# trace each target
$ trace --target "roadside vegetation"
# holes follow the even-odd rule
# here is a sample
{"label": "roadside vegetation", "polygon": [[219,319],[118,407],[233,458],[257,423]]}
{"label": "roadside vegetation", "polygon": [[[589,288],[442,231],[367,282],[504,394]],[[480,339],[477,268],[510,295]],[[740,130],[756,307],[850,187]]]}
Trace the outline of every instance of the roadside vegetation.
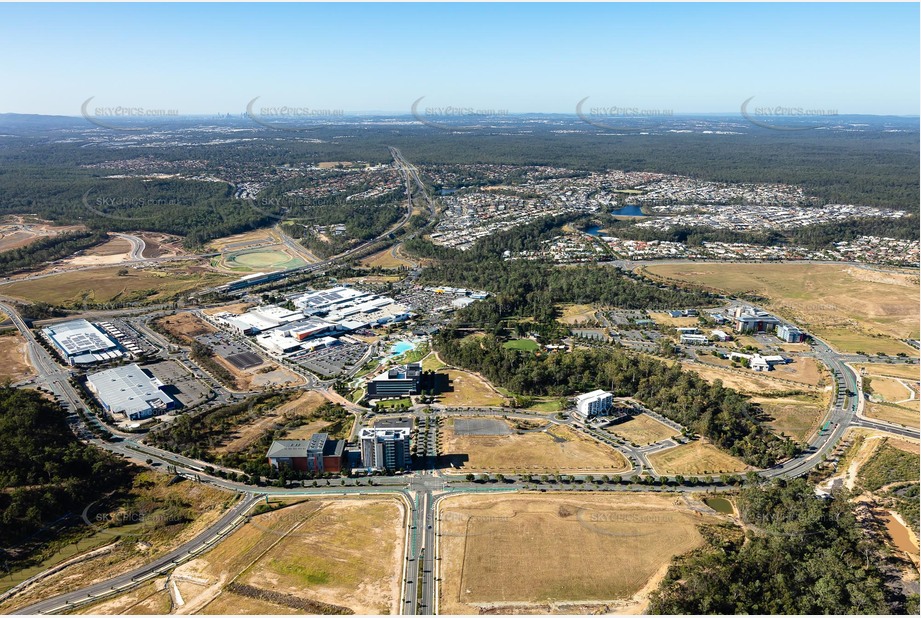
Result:
{"label": "roadside vegetation", "polygon": [[865,490],[877,494],[886,504],[898,512],[915,533],[919,534],[919,457],[917,453],[906,452],[891,445],[888,439],[884,441],[869,460],[861,466],[858,476],[858,483]]}
{"label": "roadside vegetation", "polygon": [[0,386],[0,522],[0,547],[5,548],[0,553],[7,561],[13,562],[32,553],[69,526],[79,522],[77,514],[88,504],[117,489],[126,487],[131,481],[134,469],[107,453],[77,440],[66,421],[64,411],[57,405],[33,391]]}
{"label": "roadside vegetation", "polygon": [[651,598],[649,614],[865,614],[918,613],[917,596],[908,600],[885,585],[886,576],[876,564],[881,545],[862,530],[845,495],[828,500],[816,498],[811,485],[802,478],[787,482],[777,481],[763,487],[746,487],[738,494],[737,505],[747,529],[744,537],[735,532],[735,527],[719,526],[705,531],[707,545],[678,559]]}

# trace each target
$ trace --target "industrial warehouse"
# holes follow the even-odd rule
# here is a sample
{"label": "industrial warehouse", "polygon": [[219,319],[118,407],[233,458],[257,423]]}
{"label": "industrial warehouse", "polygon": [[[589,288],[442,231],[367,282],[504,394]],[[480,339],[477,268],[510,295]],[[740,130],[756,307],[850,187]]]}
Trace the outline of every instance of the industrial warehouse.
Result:
{"label": "industrial warehouse", "polygon": [[42,333],[70,365],[90,365],[114,360],[123,356],[117,343],[95,326],[85,319],[78,319],[50,326],[42,329]]}
{"label": "industrial warehouse", "polygon": [[136,364],[131,364],[110,369],[92,374],[87,379],[87,387],[96,397],[104,409],[111,414],[123,414],[130,420],[141,420],[162,414],[175,407],[175,400],[162,390],[163,384]]}

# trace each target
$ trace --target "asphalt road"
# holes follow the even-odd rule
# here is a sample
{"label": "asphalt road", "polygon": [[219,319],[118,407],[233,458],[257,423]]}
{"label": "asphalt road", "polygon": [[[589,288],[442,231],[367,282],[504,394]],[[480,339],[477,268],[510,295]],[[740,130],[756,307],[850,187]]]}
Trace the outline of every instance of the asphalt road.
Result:
{"label": "asphalt road", "polygon": [[244,514],[260,500],[261,496],[250,495],[242,500],[215,523],[201,534],[153,562],[100,583],[88,586],[74,592],[56,596],[17,610],[18,614],[56,613],[69,610],[76,606],[95,602],[101,598],[125,591],[139,584],[159,576],[208,549],[231,532],[245,520]]}

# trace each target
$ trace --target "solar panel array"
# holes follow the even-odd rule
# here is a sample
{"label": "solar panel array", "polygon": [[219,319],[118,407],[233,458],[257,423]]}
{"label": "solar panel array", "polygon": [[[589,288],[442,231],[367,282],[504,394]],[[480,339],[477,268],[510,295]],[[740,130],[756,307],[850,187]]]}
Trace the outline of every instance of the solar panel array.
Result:
{"label": "solar panel array", "polygon": [[117,348],[116,344],[104,334],[86,320],[76,320],[46,328],[46,331],[66,354],[73,356],[88,352],[99,352]]}

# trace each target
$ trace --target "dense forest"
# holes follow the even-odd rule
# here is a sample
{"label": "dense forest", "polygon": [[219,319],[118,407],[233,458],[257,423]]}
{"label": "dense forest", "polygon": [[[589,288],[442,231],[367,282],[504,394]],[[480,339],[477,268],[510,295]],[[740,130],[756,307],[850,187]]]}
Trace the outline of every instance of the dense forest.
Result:
{"label": "dense forest", "polygon": [[0,253],[0,275],[4,275],[18,271],[42,266],[52,261],[63,258],[101,243],[107,240],[107,233],[98,231],[87,231],[62,234],[41,238],[23,247]]}
{"label": "dense forest", "polygon": [[[129,486],[134,473],[133,469],[104,451],[78,441],[67,424],[63,409],[33,391],[0,386],[0,522],[0,548],[14,548],[28,541],[37,541],[43,528],[50,532],[79,522],[79,514],[86,506],[113,491]],[[12,555],[0,550],[0,555],[9,559]]]}
{"label": "dense forest", "polygon": [[559,267],[547,263],[519,260],[503,260],[502,255],[505,250],[520,251],[537,247],[541,240],[559,234],[559,227],[574,217],[549,217],[480,239],[470,250],[463,251],[437,246],[422,239],[411,239],[404,242],[405,250],[421,257],[434,258],[437,262],[422,271],[419,282],[457,286],[488,291],[493,294],[488,300],[472,304],[459,314],[466,323],[493,330],[506,318],[532,318],[539,324],[547,324],[558,318],[558,305],[562,303],[595,303],[629,309],[696,307],[716,303],[714,297],[706,293],[653,284],[631,273],[609,267],[599,266]]}
{"label": "dense forest", "polygon": [[[404,204],[394,204],[375,206],[347,203],[342,203],[315,207],[304,210],[303,217],[284,223],[284,229],[287,234],[300,240],[301,244],[320,257],[325,258],[345,251],[361,241],[366,241],[377,237],[399,221],[406,212]],[[324,233],[325,239],[313,230],[314,226],[335,226],[343,224],[344,230],[340,233],[328,230]]]}
{"label": "dense forest", "polygon": [[95,231],[128,231],[145,230],[169,233],[184,237],[187,247],[197,247],[212,239],[261,227],[277,222],[269,208],[257,208],[245,201],[232,199],[233,187],[226,183],[175,179],[103,178],[95,176],[84,170],[36,165],[4,169],[0,158],[0,214],[27,213],[65,224],[83,224]]}
{"label": "dense forest", "polygon": [[797,614],[801,615],[918,613],[917,595],[907,599],[886,585],[886,575],[878,568],[880,543],[867,535],[856,520],[851,503],[842,495],[828,501],[816,498],[812,487],[803,479],[776,481],[765,487],[751,486],[742,490],[736,503],[748,529],[744,536],[725,527],[704,527],[705,546],[678,559],[651,598],[649,614]]}
{"label": "dense forest", "polygon": [[435,346],[444,362],[481,373],[492,382],[517,394],[567,396],[600,388],[610,390],[614,395],[635,397],[652,409],[702,435],[755,467],[768,467],[798,451],[794,442],[776,437],[757,421],[757,412],[746,398],[735,390],[723,387],[720,381],[710,384],[692,372],[683,371],[677,364],[670,367],[662,361],[612,348],[576,349],[571,352],[553,352],[540,356],[503,347],[501,341],[492,335],[458,338],[459,333],[448,329],[436,337]]}

